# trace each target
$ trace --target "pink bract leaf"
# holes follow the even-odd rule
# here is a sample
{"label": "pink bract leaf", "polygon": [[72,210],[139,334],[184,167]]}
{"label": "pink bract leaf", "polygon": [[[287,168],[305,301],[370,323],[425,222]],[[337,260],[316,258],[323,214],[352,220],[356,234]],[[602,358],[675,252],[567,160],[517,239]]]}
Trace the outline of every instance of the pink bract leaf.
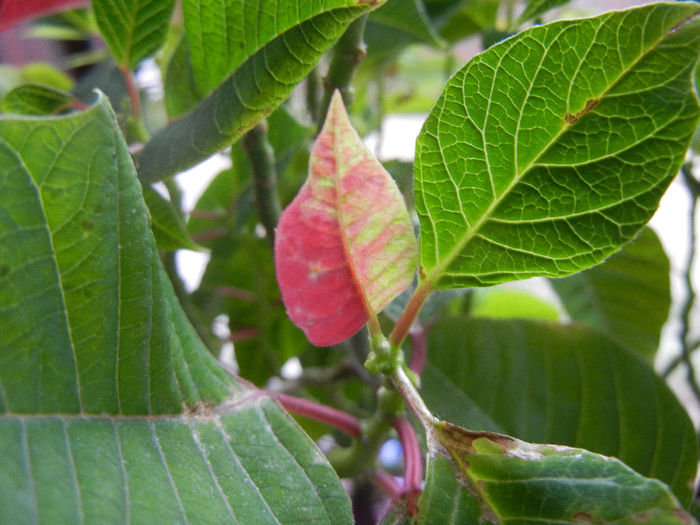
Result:
{"label": "pink bract leaf", "polygon": [[275,263],[277,279],[288,314],[291,320],[304,331],[310,341],[317,346],[327,346],[343,341],[358,331],[367,321],[370,315],[375,315],[410,284],[416,267],[417,243],[403,198],[391,176],[365,146],[351,124],[338,92],[333,96],[323,128],[312,151],[308,178],[297,196],[281,215],[275,238]]}
{"label": "pink bract leaf", "polygon": [[0,0],[0,31],[11,27],[21,22],[32,18],[46,16],[63,10],[72,9],[89,5],[89,0]]}

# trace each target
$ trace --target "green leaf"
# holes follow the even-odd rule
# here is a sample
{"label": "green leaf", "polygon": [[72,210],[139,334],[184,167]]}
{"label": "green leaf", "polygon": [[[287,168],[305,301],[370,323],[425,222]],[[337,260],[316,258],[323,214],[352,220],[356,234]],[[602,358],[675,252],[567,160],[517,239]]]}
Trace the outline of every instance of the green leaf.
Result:
{"label": "green leaf", "polygon": [[411,36],[413,40],[437,46],[444,47],[444,41],[433,26],[431,21],[428,17],[422,0],[388,0],[384,6],[372,13],[367,22],[378,25],[384,29],[397,30]]}
{"label": "green leaf", "polygon": [[678,170],[697,125],[700,110],[690,79],[698,56],[700,34],[698,20],[683,24],[700,9],[696,2],[651,5],[586,19],[559,22],[529,29],[481,53],[452,77],[417,139],[415,167],[416,206],[421,225],[420,274],[423,284],[436,288],[482,286],[539,275],[564,276],[597,264],[637,234],[656,209],[659,199]]}
{"label": "green leaf", "polygon": [[[332,3],[327,9],[316,6],[314,11],[308,12],[310,3],[300,1],[300,11],[307,14],[308,18],[298,19],[285,30],[270,35],[271,40],[251,48],[251,42],[258,42],[258,37],[242,40],[231,38],[232,45],[243,46],[246,52],[233,73],[206,99],[190,114],[171,124],[154,136],[137,158],[141,180],[148,182],[159,180],[191,166],[238,139],[261,119],[268,115],[287,98],[292,89],[309,73],[323,54],[341,35],[352,20],[378,6],[379,2],[372,4],[358,0],[344,0],[341,8]],[[188,35],[193,66],[196,62],[192,41]],[[255,3],[254,14],[245,20],[257,20],[258,4]],[[296,12],[285,5],[284,11],[288,14]],[[289,21],[286,15],[279,22]],[[270,29],[266,25],[265,34]],[[234,19],[239,25],[240,19]]]}
{"label": "green leaf", "polygon": [[[427,504],[420,510],[425,523],[435,523],[439,514],[444,520],[439,523],[459,523],[453,516],[459,514],[462,520],[470,519],[470,523],[516,524],[542,522],[562,524],[591,523],[622,523],[645,522],[657,524],[687,524],[693,521],[663,483],[643,477],[616,459],[597,455],[584,450],[552,445],[534,445],[501,434],[469,431],[447,422],[436,422],[430,435],[430,463],[437,459],[438,472],[430,465],[433,478],[422,500]],[[430,500],[435,496],[445,504],[450,503],[451,517]],[[434,490],[437,484],[457,501],[447,502]],[[446,468],[445,455],[451,456],[456,468],[450,474]],[[452,478],[456,478],[461,489],[456,491]],[[448,477],[448,480],[434,479],[439,476]]]}
{"label": "green leaf", "polygon": [[463,317],[441,319],[430,329],[428,344],[428,364],[422,378],[422,394],[426,402],[440,417],[466,427],[506,433],[531,442],[560,444],[588,449],[594,452],[617,457],[643,475],[660,479],[669,484],[682,503],[690,502],[698,455],[695,431],[685,411],[673,394],[650,366],[628,352],[612,339],[583,325],[559,325],[541,322],[473,320]]}
{"label": "green leaf", "polygon": [[533,19],[540,16],[550,10],[566,4],[571,0],[528,0],[525,9],[518,19],[517,25],[520,25],[526,21]]}
{"label": "green leaf", "polygon": [[148,215],[131,159],[106,98],[101,96],[93,107],[82,113],[51,119],[12,117],[0,119],[0,197],[0,229],[4,241],[0,245],[0,339],[0,412],[150,414],[182,412],[184,404],[217,402],[236,388],[198,340],[175,299],[169,282],[164,274],[148,224]]}
{"label": "green leaf", "polygon": [[175,2],[171,0],[93,0],[92,4],[97,24],[103,37],[120,67],[124,69],[133,69],[142,60],[157,51],[164,42]]}
{"label": "green leaf", "polygon": [[300,432],[299,428],[269,399],[249,392],[213,413],[194,413],[183,419],[164,416],[147,418],[91,416],[42,415],[29,418],[17,415],[0,416],[0,504],[3,508],[0,524],[35,523],[298,523],[303,522],[349,524],[353,522],[349,500],[332,469],[320,452]]}
{"label": "green leaf", "polygon": [[559,320],[559,313],[554,305],[524,290],[516,290],[498,287],[491,289],[476,289],[471,298],[470,314],[475,317],[497,319],[538,319],[554,321]]}
{"label": "green leaf", "polygon": [[185,523],[190,522],[289,523],[307,520],[320,523],[352,523],[350,502],[338,479],[320,452],[275,403],[229,376],[215,362],[186,319],[160,263],[136,173],[108,101],[101,95],[95,105],[84,112],[56,118],[0,117],[0,333],[0,503],[0,523]]}
{"label": "green leaf", "polygon": [[170,118],[180,118],[195,108],[202,98],[196,85],[188,50],[186,39],[183,37],[175,49],[166,69],[164,85],[164,95],[167,112]]}
{"label": "green leaf", "polygon": [[3,97],[0,103],[0,112],[28,115],[48,115],[61,113],[61,112],[75,107],[76,99],[69,93],[47,86],[36,84],[24,84],[12,90]]}
{"label": "green leaf", "polygon": [[184,222],[171,202],[163,197],[157,191],[146,185],[143,189],[144,200],[149,210],[152,222],[151,226],[156,242],[158,249],[169,251],[180,249],[187,249],[197,251],[203,251],[202,247],[198,245],[191,239]]}
{"label": "green leaf", "polygon": [[604,331],[631,350],[651,359],[659,347],[661,332],[671,306],[671,298],[669,274],[671,265],[658,238],[652,229],[645,228],[637,238],[607,260],[604,264],[572,276],[551,281],[571,317]]}

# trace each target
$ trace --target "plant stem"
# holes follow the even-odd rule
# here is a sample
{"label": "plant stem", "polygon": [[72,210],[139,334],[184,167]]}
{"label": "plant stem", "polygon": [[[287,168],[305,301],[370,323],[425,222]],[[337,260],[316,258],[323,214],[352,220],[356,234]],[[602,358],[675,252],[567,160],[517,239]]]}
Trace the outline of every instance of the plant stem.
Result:
{"label": "plant stem", "polygon": [[417,505],[417,498],[421,491],[421,487],[423,476],[423,472],[422,455],[415,432],[412,425],[406,417],[402,416],[393,420],[392,425],[397,433],[403,449],[404,461],[404,486],[402,492],[406,499],[407,509],[411,515],[416,515],[418,510]]}
{"label": "plant stem", "polygon": [[393,476],[382,469],[376,469],[372,476],[372,480],[378,488],[383,491],[392,502],[399,498],[401,494],[401,488]]}
{"label": "plant stem", "polygon": [[328,71],[323,81],[325,90],[319,113],[319,130],[322,124],[332,96],[335,90],[339,90],[346,106],[352,104],[353,94],[353,89],[351,85],[351,81],[358,66],[366,56],[366,46],[364,42],[364,33],[367,15],[363,15],[351,23],[334,47]]}
{"label": "plant stem", "polygon": [[326,423],[354,437],[360,437],[362,434],[362,426],[359,420],[353,416],[340,410],[306,399],[300,398],[286,394],[273,392],[268,392],[269,395],[274,398],[288,411],[292,413]]}
{"label": "plant stem", "polygon": [[274,230],[281,213],[281,206],[276,189],[277,174],[275,164],[274,152],[267,138],[268,125],[266,121],[262,121],[244,135],[242,143],[250,163],[254,178],[254,184],[255,202],[259,217],[266,231],[267,237],[274,247]]}
{"label": "plant stem", "polygon": [[414,373],[420,376],[425,366],[427,350],[427,337],[426,328],[421,325],[418,321],[414,321],[409,333],[411,339],[412,345],[411,359],[409,367]]}
{"label": "plant stem", "polygon": [[362,436],[347,448],[332,450],[328,455],[329,460],[340,477],[353,477],[363,474],[369,469],[373,469],[379,450],[391,428],[391,423],[404,409],[403,401],[400,395],[389,383],[387,386],[382,386],[378,391],[378,406],[372,417],[365,421],[362,426]]}
{"label": "plant stem", "polygon": [[393,383],[401,394],[408,405],[426,430],[426,432],[431,432],[433,425],[439,421],[432,414],[425,404],[410,378],[408,376],[403,366],[396,367],[392,376]]}
{"label": "plant stem", "polygon": [[142,115],[140,96],[138,89],[135,83],[133,75],[128,66],[120,66],[120,70],[125,80],[128,95],[131,107],[131,114],[135,119],[140,120]]}
{"label": "plant stem", "polygon": [[682,306],[681,315],[681,329],[680,340],[682,353],[681,358],[686,367],[686,377],[695,397],[697,402],[700,402],[700,387],[695,376],[695,369],[692,362],[692,357],[690,337],[691,325],[691,315],[696,296],[692,276],[696,253],[696,217],[700,194],[698,182],[693,178],[692,167],[689,162],[682,167],[681,173],[691,196],[691,202],[689,230],[689,254],[684,274],[684,281],[686,292],[686,296]]}
{"label": "plant stem", "polygon": [[402,313],[389,336],[389,342],[393,348],[399,348],[405,338],[408,334],[414,321],[417,317],[420,310],[428,296],[432,291],[431,283],[426,281],[419,284],[409,301],[405,309]]}

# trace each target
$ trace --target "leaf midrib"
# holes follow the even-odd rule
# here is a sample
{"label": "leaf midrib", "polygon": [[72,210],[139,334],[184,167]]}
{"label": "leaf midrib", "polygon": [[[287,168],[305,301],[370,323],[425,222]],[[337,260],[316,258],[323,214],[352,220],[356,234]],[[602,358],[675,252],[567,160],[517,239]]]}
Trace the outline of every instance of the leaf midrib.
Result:
{"label": "leaf midrib", "polygon": [[[444,275],[447,269],[463,250],[466,246],[477,234],[482,226],[490,220],[490,216],[501,203],[509,194],[512,189],[522,180],[563,134],[578,123],[564,125],[550,140],[542,149],[539,154],[534,157],[521,172],[517,174],[500,195],[496,197],[477,221],[466,233],[448,252],[446,256],[441,258],[436,238],[436,252],[438,256],[439,262],[426,276],[421,279],[421,283],[428,283],[432,286]],[[656,49],[661,42],[666,39],[669,33],[668,28],[660,38],[650,45],[631,63],[627,67],[623,67],[620,73],[601,93],[594,97],[601,101],[614,86],[649,53]],[[529,86],[527,99],[534,84],[534,80],[539,74],[540,68]],[[563,28],[554,40],[556,41],[567,30],[573,26]],[[596,35],[611,16],[610,14],[596,30]],[[512,49],[512,45],[499,60],[499,64]],[[545,51],[541,61],[548,55],[551,44]],[[463,216],[464,211],[460,201],[460,211]],[[491,113],[487,113],[485,117],[487,121]],[[484,157],[488,156],[484,147]],[[459,272],[453,275],[466,275]],[[489,173],[491,182],[494,177]],[[518,144],[517,140],[515,146],[517,151]],[[495,83],[496,72],[493,77]],[[448,178],[452,179],[448,171]],[[439,140],[437,133],[435,138]],[[523,117],[521,112],[519,117]],[[465,221],[468,226],[469,221]]]}

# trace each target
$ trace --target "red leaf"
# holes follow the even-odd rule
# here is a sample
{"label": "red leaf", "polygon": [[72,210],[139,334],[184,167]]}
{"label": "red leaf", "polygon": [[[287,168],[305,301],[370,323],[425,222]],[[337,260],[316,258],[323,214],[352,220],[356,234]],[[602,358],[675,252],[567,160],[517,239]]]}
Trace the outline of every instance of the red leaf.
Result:
{"label": "red leaf", "polygon": [[0,0],[0,30],[7,29],[25,20],[37,17],[44,16],[64,10],[82,7],[89,5],[89,0]]}
{"label": "red leaf", "polygon": [[275,264],[278,283],[290,319],[305,332],[310,341],[317,346],[327,346],[343,341],[352,335],[410,284],[416,266],[417,244],[403,198],[390,175],[367,149],[351,125],[339,94],[334,93],[326,121],[312,152],[308,179],[294,200],[281,215],[275,237]]}

